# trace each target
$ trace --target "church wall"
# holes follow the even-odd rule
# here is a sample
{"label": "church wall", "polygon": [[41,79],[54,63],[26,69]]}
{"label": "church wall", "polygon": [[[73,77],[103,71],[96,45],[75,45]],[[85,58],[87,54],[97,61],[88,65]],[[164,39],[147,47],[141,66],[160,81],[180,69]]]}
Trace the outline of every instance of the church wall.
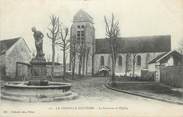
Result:
{"label": "church wall", "polygon": [[102,66],[101,67],[101,62],[100,61],[102,55],[104,58],[104,66],[112,66],[108,64],[108,57],[111,55],[107,54],[95,54],[94,63],[94,73],[97,73],[98,71]]}
{"label": "church wall", "polygon": [[[119,54],[116,60],[116,74],[123,75],[124,75],[126,67],[126,54]],[[122,58],[122,63],[120,66],[119,61],[120,63],[119,59],[119,56],[123,57]]]}
{"label": "church wall", "polygon": [[[163,52],[158,52],[154,53],[154,52],[152,53],[137,53],[135,59],[135,75],[137,76],[141,76],[141,70],[146,69],[148,69],[148,62],[149,62],[154,58]],[[126,67],[126,55],[128,54],[124,53],[120,53],[117,58],[116,62],[116,66],[115,71],[116,71],[116,75],[125,75]],[[111,69],[112,58],[111,60],[110,54],[96,54],[95,57],[95,72],[96,74],[101,67],[101,62],[100,64],[101,60],[101,56],[104,56],[104,66],[109,66]],[[128,71],[128,75],[132,75],[133,71],[133,58],[132,53],[129,59]],[[137,56],[140,56],[141,58],[141,65],[138,65],[137,60]],[[119,56],[123,57],[122,58],[122,65],[119,65],[118,60],[119,62]],[[148,59],[147,57],[148,55]]]}

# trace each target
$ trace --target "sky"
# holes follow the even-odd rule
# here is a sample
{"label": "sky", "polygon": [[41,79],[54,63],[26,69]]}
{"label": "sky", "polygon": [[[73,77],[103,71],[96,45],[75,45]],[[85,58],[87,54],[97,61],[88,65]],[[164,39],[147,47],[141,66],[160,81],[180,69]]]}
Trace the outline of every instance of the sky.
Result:
{"label": "sky", "polygon": [[[51,40],[47,39],[46,33],[48,32],[48,28],[50,24],[50,16],[53,14],[59,16],[61,20],[64,25],[70,28],[73,18],[74,14],[81,9],[87,12],[94,18],[94,22],[95,32],[96,38],[105,38],[105,30],[104,15],[108,17],[113,13],[115,17],[119,20],[120,30],[120,36],[123,37],[141,36],[154,35],[171,35],[172,49],[177,49],[181,40],[183,40],[183,0],[0,0],[0,40],[13,38],[16,37],[23,37],[29,46],[32,51],[35,51],[34,40],[32,32],[31,27],[35,26],[39,30],[45,35],[44,40],[44,49],[46,57],[51,56]],[[62,60],[60,49],[57,46],[57,53],[56,59],[59,58],[60,63]]]}

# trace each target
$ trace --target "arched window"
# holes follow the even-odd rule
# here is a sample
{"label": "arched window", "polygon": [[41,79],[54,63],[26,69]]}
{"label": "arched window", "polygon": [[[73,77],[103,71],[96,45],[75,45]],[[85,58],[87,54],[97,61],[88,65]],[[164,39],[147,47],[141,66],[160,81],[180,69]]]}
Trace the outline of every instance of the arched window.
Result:
{"label": "arched window", "polygon": [[137,57],[137,65],[141,65],[141,56],[139,54]]}
{"label": "arched window", "polygon": [[103,66],[104,66],[104,56],[101,56],[100,59],[100,65]]}
{"label": "arched window", "polygon": [[119,56],[118,59],[118,65],[121,66],[122,66],[122,56]]}

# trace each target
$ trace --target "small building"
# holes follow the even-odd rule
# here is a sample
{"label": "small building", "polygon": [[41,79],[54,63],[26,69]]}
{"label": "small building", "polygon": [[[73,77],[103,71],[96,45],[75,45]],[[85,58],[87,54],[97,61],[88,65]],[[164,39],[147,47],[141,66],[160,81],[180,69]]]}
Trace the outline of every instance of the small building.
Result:
{"label": "small building", "polygon": [[172,51],[166,52],[161,54],[156,57],[151,61],[149,62],[148,69],[150,72],[155,72],[155,81],[159,82],[160,80],[160,69],[168,66],[174,66],[181,65],[182,63],[182,55],[176,51],[174,50]]}
{"label": "small building", "polygon": [[29,62],[31,59],[31,52],[28,46],[23,38],[19,37],[16,38],[3,40],[0,41],[0,74],[1,72],[0,77],[7,76],[10,78],[15,78],[16,74],[16,67],[18,62],[23,63],[29,63]]}

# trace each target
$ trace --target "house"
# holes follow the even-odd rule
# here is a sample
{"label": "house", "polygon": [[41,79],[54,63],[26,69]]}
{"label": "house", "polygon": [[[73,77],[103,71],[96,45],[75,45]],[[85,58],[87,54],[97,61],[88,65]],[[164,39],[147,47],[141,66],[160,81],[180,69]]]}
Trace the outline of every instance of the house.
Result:
{"label": "house", "polygon": [[[71,45],[70,52],[71,50],[70,61],[71,67],[75,66],[75,73],[80,74],[86,75],[91,74],[95,74],[100,71],[100,69],[106,66],[110,68],[111,68],[112,64],[111,65],[112,61],[110,51],[110,43],[107,39],[103,38],[97,39],[99,38],[95,38],[95,32],[94,23],[93,19],[89,14],[82,10],[80,10],[74,15],[73,22],[73,23],[71,27]],[[152,35],[154,36],[150,36],[128,37],[120,37],[117,39],[119,47],[118,48],[118,54],[116,62],[116,69],[115,67],[116,74],[127,75],[132,75],[133,69],[134,67],[134,71],[136,76],[140,76],[141,74],[141,70],[149,68],[148,67],[148,63],[154,58],[160,55],[165,52],[169,52],[171,49],[171,36],[169,35]]]}
{"label": "house", "polygon": [[19,37],[16,38],[3,40],[0,41],[0,67],[1,77],[6,76],[10,77],[11,78],[15,78],[16,74],[16,66],[18,62],[23,63],[29,63],[29,62],[31,59],[31,52],[28,46],[23,38]]}
{"label": "house", "polygon": [[154,72],[155,72],[155,81],[159,82],[160,80],[160,69],[164,67],[170,66],[174,66],[181,65],[182,63],[182,55],[176,51],[174,50],[172,51],[166,52],[159,55],[149,62],[148,69],[149,71]]}

